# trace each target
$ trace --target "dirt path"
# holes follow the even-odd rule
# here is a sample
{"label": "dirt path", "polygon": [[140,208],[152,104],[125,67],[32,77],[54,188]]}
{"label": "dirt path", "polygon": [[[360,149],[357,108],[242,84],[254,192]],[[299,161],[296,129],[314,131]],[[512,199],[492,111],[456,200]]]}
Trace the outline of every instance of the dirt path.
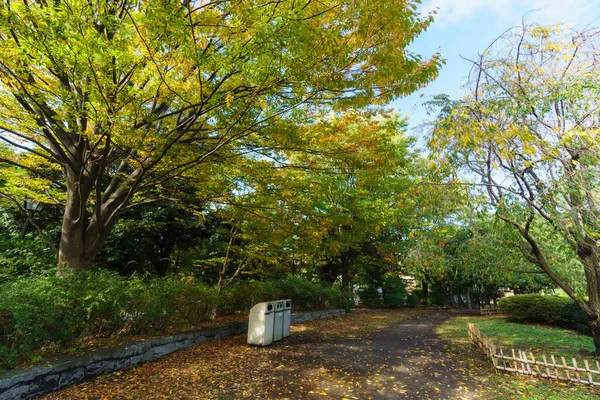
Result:
{"label": "dirt path", "polygon": [[413,311],[356,314],[311,322],[293,327],[292,337],[266,348],[249,347],[245,345],[245,336],[205,343],[170,355],[158,361],[105,376],[46,397],[53,399],[238,399],[244,398],[277,399],[471,399],[478,398],[467,387],[474,387],[465,373],[449,361],[441,340],[435,333],[435,327],[454,315],[444,312],[425,312],[415,316]]}

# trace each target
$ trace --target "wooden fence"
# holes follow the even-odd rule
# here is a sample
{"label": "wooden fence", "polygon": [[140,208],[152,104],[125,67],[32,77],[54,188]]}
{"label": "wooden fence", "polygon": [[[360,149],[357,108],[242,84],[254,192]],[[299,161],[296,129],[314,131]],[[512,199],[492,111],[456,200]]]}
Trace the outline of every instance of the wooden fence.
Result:
{"label": "wooden fence", "polygon": [[501,348],[497,347],[493,342],[481,334],[478,328],[469,322],[468,327],[469,336],[471,340],[492,362],[496,369],[519,374],[536,376],[574,382],[596,386],[600,386],[600,363],[596,360],[591,361],[587,360],[578,361],[576,358],[569,359],[564,357],[556,357],[553,355],[549,358],[545,355],[537,358],[530,352],[523,351],[518,349],[511,349],[506,352]]}
{"label": "wooden fence", "polygon": [[499,311],[497,307],[481,307],[480,310],[481,315],[494,315],[499,314]]}

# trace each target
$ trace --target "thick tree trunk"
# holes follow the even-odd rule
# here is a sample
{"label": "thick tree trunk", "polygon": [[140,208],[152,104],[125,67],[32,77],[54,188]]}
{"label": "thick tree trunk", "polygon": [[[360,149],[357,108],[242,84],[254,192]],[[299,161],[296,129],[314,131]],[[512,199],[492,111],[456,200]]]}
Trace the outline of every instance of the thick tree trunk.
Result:
{"label": "thick tree trunk", "polygon": [[67,276],[73,271],[90,269],[95,258],[104,243],[107,236],[117,220],[118,211],[126,204],[128,197],[126,188],[121,188],[105,202],[99,199],[95,199],[96,203],[92,211],[88,213],[88,207],[95,182],[90,176],[81,178],[79,174],[68,170],[65,175],[67,179],[67,197],[63,219],[58,255],[58,276]]}
{"label": "thick tree trunk", "polygon": [[89,238],[87,237],[88,223],[88,216],[86,210],[87,198],[90,192],[84,193],[78,180],[68,180],[68,190],[62,226],[58,257],[58,275],[67,275],[74,270],[85,270],[91,268],[93,260],[99,250],[100,246],[96,246],[96,248],[90,248]]}
{"label": "thick tree trunk", "polygon": [[87,270],[91,268],[95,257],[99,251],[101,246],[104,242],[105,237],[100,237],[93,228],[91,233],[89,229],[85,229],[85,221],[81,221],[75,220],[65,213],[61,234],[58,257],[58,276],[69,275],[71,271],[80,270]]}
{"label": "thick tree trunk", "polygon": [[596,356],[600,356],[600,318],[590,321],[589,324],[588,324],[592,332],[593,340],[595,346],[595,350]]}

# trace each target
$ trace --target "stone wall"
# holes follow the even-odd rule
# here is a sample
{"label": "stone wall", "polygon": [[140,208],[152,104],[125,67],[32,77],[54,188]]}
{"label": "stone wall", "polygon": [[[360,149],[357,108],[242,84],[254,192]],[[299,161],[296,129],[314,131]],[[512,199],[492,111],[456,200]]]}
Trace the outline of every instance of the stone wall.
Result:
{"label": "stone wall", "polygon": [[315,311],[310,312],[300,313],[296,313],[292,314],[291,323],[300,323],[311,320],[315,319],[324,318],[345,314],[345,310],[341,309],[333,309],[329,310]]}
{"label": "stone wall", "polygon": [[[58,390],[70,385],[94,378],[99,375],[115,371],[145,362],[155,360],[169,353],[182,349],[210,340],[215,340],[230,336],[246,334],[248,326],[247,322],[235,322],[220,326],[142,341],[132,341],[117,347],[97,349],[86,354],[74,356],[66,356],[49,361],[45,364],[24,369],[13,370],[0,374],[0,400],[27,399]],[[335,309],[292,314],[292,323],[300,323],[314,319],[323,318],[344,314],[346,311]]]}

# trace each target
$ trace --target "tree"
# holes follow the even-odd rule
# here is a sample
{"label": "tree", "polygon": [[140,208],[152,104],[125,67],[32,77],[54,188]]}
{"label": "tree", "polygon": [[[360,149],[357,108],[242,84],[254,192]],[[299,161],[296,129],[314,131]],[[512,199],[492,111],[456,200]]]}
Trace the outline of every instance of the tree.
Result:
{"label": "tree", "polygon": [[[600,191],[600,167],[599,106],[600,78],[597,73],[600,56],[598,42],[600,30],[573,31],[561,25],[551,27],[525,26],[505,34],[475,61],[469,84],[470,93],[461,101],[451,101],[446,97],[439,97],[437,101],[442,110],[432,129],[430,145],[449,162],[461,167],[487,196],[488,202],[499,218],[516,229],[522,239],[521,249],[527,260],[536,265],[573,299],[588,316],[597,352],[600,353],[600,254],[598,244],[600,232],[600,210],[598,206]],[[550,257],[554,243],[547,240],[551,233],[559,235],[566,252],[577,261],[574,269],[565,270]],[[579,271],[584,271],[585,290],[578,290]]]}
{"label": "tree", "polygon": [[[358,276],[366,281],[369,274],[381,281],[386,270],[397,264],[395,255],[402,242],[396,239],[405,222],[412,214],[406,192],[414,173],[417,156],[410,148],[412,140],[405,136],[406,120],[390,113],[348,112],[341,114],[333,114],[298,129],[301,152],[291,150],[280,156],[265,157],[243,165],[228,180],[237,184],[232,186],[228,197],[222,199],[216,210],[231,226],[222,236],[229,240],[220,240],[221,246],[210,246],[215,251],[221,249],[214,261],[231,271],[236,270],[222,261],[237,262],[229,254],[255,261],[269,270],[260,271],[260,276],[267,276],[275,271],[316,276],[331,284],[339,281],[349,295],[352,281]],[[257,271],[256,267],[248,266],[243,273]],[[237,240],[229,241],[230,231],[235,233]]]}
{"label": "tree", "polygon": [[[295,122],[320,111],[384,104],[398,96],[412,92],[435,77],[441,60],[438,55],[426,60],[407,51],[407,46],[428,27],[433,17],[419,17],[414,2],[390,2],[381,0],[260,2],[255,0],[205,2],[193,1],[162,1],[63,0],[59,1],[13,1],[0,4],[0,138],[19,152],[1,155],[0,163],[19,167],[32,176],[48,179],[65,193],[65,207],[57,263],[63,271],[88,268],[121,214],[132,206],[166,199],[148,194],[148,190],[182,175],[209,180],[219,171],[216,166],[241,157],[258,157],[266,151],[293,145]],[[58,179],[47,175],[37,166],[43,162],[61,171]]]}
{"label": "tree", "polygon": [[141,206],[131,209],[124,213],[108,236],[104,247],[100,250],[97,263],[98,267],[116,270],[123,274],[129,274],[133,272],[151,272],[164,276],[175,267],[180,267],[180,255],[199,242],[207,239],[205,230],[201,225],[203,221],[192,211],[175,202],[166,204]]}
{"label": "tree", "polygon": [[371,267],[383,275],[385,266],[394,263],[391,239],[396,237],[398,226],[397,222],[409,213],[403,195],[410,184],[414,169],[415,154],[410,150],[412,140],[405,135],[406,121],[396,115],[381,115],[373,116],[348,113],[342,116],[329,119],[311,128],[304,138],[309,142],[322,143],[328,150],[326,154],[303,155],[294,159],[295,163],[306,166],[304,182],[312,193],[303,198],[303,214],[298,221],[303,225],[304,237],[311,244],[312,252],[321,256],[318,262],[321,272],[331,280],[341,279],[342,289],[349,297],[353,277]]}

